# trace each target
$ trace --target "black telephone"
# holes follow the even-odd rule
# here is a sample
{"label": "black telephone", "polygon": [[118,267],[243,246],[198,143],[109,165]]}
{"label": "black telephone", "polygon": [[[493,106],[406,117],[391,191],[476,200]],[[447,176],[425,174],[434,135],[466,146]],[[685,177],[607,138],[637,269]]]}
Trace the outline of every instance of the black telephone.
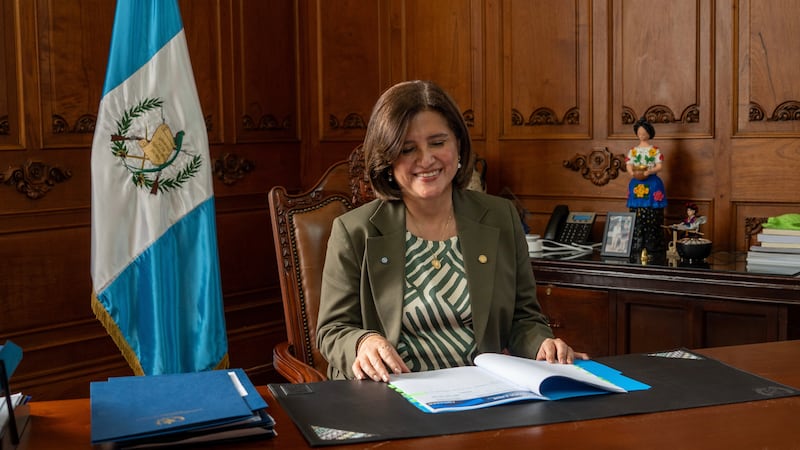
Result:
{"label": "black telephone", "polygon": [[590,233],[595,220],[596,214],[592,212],[570,212],[566,205],[557,205],[554,209],[545,231],[543,238],[554,241],[567,244],[577,243],[581,244],[589,242]]}

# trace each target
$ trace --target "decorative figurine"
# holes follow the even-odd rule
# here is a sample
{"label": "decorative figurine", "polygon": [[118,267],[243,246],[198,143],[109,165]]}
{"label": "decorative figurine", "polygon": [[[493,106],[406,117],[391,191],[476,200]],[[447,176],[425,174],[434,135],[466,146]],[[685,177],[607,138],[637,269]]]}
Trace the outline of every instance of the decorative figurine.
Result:
{"label": "decorative figurine", "polygon": [[667,202],[664,184],[657,174],[662,169],[663,157],[658,148],[650,144],[649,140],[655,137],[655,130],[653,125],[643,116],[634,124],[633,129],[639,140],[639,144],[629,150],[626,159],[626,170],[632,177],[629,183],[627,205],[630,212],[636,213],[632,249],[637,250],[646,249],[650,252],[664,251],[664,234],[662,229],[664,222],[664,212]]}
{"label": "decorative figurine", "polygon": [[690,237],[690,231],[694,230],[699,232],[699,226],[703,223],[705,223],[705,217],[698,218],[697,214],[699,210],[696,204],[687,201],[686,206],[686,216],[681,223],[682,227],[678,229],[685,230],[684,237]]}
{"label": "decorative figurine", "polygon": [[[674,249],[681,258],[691,263],[696,263],[701,262],[710,255],[712,247],[712,242],[704,237],[699,226],[706,223],[706,217],[696,215],[700,211],[695,203],[686,203],[686,216],[680,223],[669,226],[673,233],[673,240],[670,244],[670,253]],[[683,239],[677,240],[677,231],[685,232]]]}

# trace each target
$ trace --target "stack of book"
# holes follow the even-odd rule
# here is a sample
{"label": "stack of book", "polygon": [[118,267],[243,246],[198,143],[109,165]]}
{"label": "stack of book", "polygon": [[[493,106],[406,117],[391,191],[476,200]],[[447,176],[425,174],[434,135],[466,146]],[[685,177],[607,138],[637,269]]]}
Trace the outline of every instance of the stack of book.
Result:
{"label": "stack of book", "polygon": [[800,273],[800,229],[764,228],[756,237],[760,245],[751,246],[747,255],[747,270],[753,272],[792,275]]}
{"label": "stack of book", "polygon": [[228,442],[245,439],[274,436],[275,421],[266,411],[267,405],[242,369],[232,369],[192,373],[148,376],[110,378],[104,382],[94,382],[90,383],[91,429],[92,443],[114,448],[138,448],[194,446],[212,442]]}

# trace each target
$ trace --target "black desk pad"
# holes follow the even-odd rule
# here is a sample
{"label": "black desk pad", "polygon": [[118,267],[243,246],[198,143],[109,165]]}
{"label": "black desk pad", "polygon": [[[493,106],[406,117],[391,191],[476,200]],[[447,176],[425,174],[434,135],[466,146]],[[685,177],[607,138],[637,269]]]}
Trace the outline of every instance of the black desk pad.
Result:
{"label": "black desk pad", "polygon": [[602,418],[735,403],[800,395],[800,390],[740,370],[713,359],[682,350],[660,354],[633,354],[599,358],[595,360],[620,371],[625,375],[650,385],[652,389],[619,394],[610,394],[552,401],[533,401],[508,404],[470,411],[432,414],[422,412],[385,384],[371,381],[332,381],[304,384],[270,384],[269,389],[303,434],[311,446],[321,446],[404,438],[421,437]]}

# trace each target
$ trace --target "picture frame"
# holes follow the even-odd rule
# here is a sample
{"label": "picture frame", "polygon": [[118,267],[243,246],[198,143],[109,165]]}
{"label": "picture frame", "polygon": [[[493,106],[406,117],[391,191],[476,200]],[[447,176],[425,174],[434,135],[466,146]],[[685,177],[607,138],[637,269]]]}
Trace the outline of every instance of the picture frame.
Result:
{"label": "picture frame", "polygon": [[610,212],[607,214],[601,249],[601,256],[620,257],[629,257],[631,253],[636,214],[632,212]]}

